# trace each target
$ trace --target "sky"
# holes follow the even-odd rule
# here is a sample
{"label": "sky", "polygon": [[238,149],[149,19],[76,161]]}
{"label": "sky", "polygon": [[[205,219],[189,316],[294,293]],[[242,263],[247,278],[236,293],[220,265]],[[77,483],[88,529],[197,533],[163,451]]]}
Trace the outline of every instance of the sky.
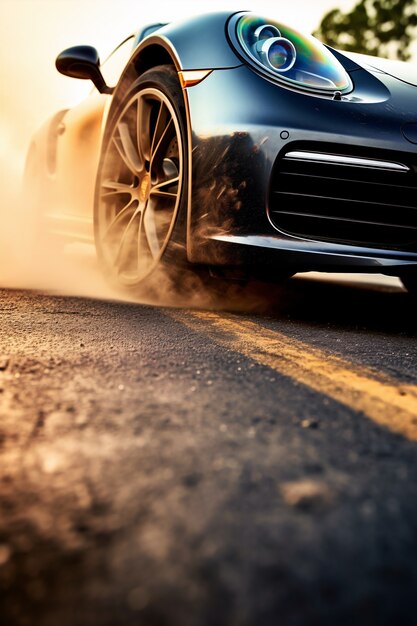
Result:
{"label": "sky", "polygon": [[[171,21],[208,11],[208,3],[199,1],[165,0],[0,0],[0,170],[5,162],[20,167],[31,135],[49,116],[59,109],[75,104],[90,91],[92,84],[59,75],[54,66],[56,56],[67,47],[80,44],[90,44],[97,48],[103,60],[122,39],[142,25],[149,23]],[[355,0],[294,0],[284,2],[279,0],[259,2],[235,0],[211,0],[209,10],[253,10],[266,15],[270,15],[310,33],[318,26],[324,13],[336,6],[344,10],[350,10]]]}

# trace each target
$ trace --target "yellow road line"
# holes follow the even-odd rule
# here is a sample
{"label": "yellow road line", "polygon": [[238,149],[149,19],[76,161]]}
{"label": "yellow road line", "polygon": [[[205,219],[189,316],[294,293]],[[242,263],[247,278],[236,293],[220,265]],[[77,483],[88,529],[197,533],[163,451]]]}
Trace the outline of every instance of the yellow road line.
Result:
{"label": "yellow road line", "polygon": [[373,421],[412,440],[417,440],[417,386],[400,383],[391,377],[379,373],[369,368],[343,360],[326,351],[289,337],[282,333],[264,328],[258,324],[232,315],[225,315],[212,312],[177,312],[170,313],[178,321],[194,330],[207,335],[218,344],[242,354],[353,409],[358,412],[362,412]]}

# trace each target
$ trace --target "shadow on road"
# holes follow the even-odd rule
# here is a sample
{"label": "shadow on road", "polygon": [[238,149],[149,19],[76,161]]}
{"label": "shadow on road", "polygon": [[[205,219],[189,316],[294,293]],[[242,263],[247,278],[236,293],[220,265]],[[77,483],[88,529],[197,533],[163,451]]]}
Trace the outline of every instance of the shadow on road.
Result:
{"label": "shadow on road", "polygon": [[201,294],[201,301],[185,296],[171,303],[159,302],[163,305],[170,304],[176,306],[206,308],[241,314],[251,314],[295,321],[308,322],[314,324],[338,326],[344,329],[359,329],[397,335],[415,335],[417,330],[417,300],[399,286],[393,286],[381,279],[371,277],[370,282],[355,281],[355,276],[349,281],[312,280],[302,274],[281,284],[253,281],[242,287],[228,283],[212,284],[209,292]]}
{"label": "shadow on road", "polygon": [[272,285],[261,283],[248,285],[245,295],[250,303],[251,293],[258,298],[259,308],[256,312],[276,317],[313,323],[337,325],[347,329],[351,328],[395,334],[415,335],[417,328],[417,300],[399,288],[386,287],[373,284],[338,283],[297,278],[290,280],[284,285]]}

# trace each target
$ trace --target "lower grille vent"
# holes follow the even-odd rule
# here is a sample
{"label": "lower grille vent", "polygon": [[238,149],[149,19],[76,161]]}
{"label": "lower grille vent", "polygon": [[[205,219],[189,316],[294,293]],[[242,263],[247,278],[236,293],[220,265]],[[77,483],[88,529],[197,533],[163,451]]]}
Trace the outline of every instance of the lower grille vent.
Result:
{"label": "lower grille vent", "polygon": [[417,248],[417,174],[411,165],[394,161],[309,151],[292,151],[281,157],[275,166],[272,182],[269,209],[269,217],[276,228],[289,234],[311,239],[394,249]]}

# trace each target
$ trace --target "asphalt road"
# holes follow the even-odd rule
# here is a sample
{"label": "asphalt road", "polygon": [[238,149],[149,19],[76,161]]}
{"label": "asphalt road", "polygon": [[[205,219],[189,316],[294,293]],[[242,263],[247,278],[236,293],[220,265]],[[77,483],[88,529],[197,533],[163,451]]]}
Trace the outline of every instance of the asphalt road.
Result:
{"label": "asphalt road", "polygon": [[285,289],[253,284],[243,293],[217,298],[212,308],[176,302],[174,307],[55,295],[26,290],[0,289],[0,622],[2,626],[410,626],[417,623],[417,305],[400,287],[341,284],[294,279]]}

